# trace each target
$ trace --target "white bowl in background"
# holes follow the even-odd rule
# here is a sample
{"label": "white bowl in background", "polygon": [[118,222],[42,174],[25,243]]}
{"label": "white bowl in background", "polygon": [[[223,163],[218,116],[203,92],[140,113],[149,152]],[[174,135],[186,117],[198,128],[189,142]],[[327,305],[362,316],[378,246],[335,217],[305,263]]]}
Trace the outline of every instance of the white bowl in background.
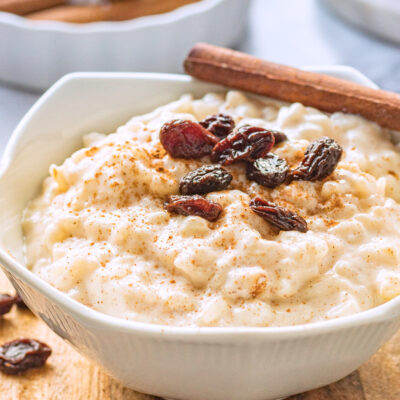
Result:
{"label": "white bowl in background", "polygon": [[388,40],[400,43],[400,4],[399,0],[324,0],[332,10],[333,10],[344,19],[360,28],[377,35]]}
{"label": "white bowl in background", "polygon": [[38,89],[47,88],[66,73],[77,71],[124,71],[179,72],[181,68],[181,61],[195,43],[201,41],[223,46],[231,46],[237,43],[243,35],[247,22],[249,0],[204,0],[178,8],[172,12],[124,21],[96,22],[84,24],[74,24],[55,21],[34,21],[8,13],[0,12],[0,79],[15,84]]}
{"label": "white bowl in background", "polygon": [[[79,73],[65,76],[40,98],[19,124],[12,136],[0,164],[0,261],[6,273],[27,304],[55,332],[82,353],[102,366],[106,371],[126,385],[141,392],[182,400],[264,400],[287,396],[331,383],[345,376],[357,368],[397,331],[400,325],[400,297],[368,311],[334,320],[289,327],[172,327],[124,320],[97,312],[73,300],[36,276],[25,267],[21,226],[21,213],[26,204],[37,192],[50,164],[61,162],[80,146],[83,134],[92,131],[111,131],[134,115],[147,112],[188,92],[200,96],[210,91],[225,91],[222,87],[198,81],[182,75],[125,73]],[[354,69],[343,67],[320,68],[318,71],[371,86],[371,82]]]}

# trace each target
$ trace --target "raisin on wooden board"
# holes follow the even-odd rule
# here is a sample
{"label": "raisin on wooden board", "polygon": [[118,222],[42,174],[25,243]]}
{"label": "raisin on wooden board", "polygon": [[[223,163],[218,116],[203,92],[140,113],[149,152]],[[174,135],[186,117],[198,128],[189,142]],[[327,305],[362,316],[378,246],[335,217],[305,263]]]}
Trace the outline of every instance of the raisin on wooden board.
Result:
{"label": "raisin on wooden board", "polygon": [[0,294],[0,316],[5,314],[9,312],[14,304],[16,303],[16,296],[11,296],[7,294]]}
{"label": "raisin on wooden board", "polygon": [[17,294],[15,296],[15,303],[19,308],[28,309],[27,305],[24,302],[21,297]]}
{"label": "raisin on wooden board", "polygon": [[209,116],[200,122],[201,125],[215,135],[220,138],[224,138],[230,134],[233,130],[235,126],[235,122],[229,115],[223,114],[218,114]]}
{"label": "raisin on wooden board", "polygon": [[172,157],[176,158],[193,159],[200,158],[211,153],[214,146],[219,140],[218,138],[199,124],[189,120],[174,120],[164,124],[160,131],[160,141],[165,149]]}
{"label": "raisin on wooden board", "polygon": [[343,151],[339,144],[332,139],[327,137],[324,137],[312,142],[307,148],[303,159],[297,168],[290,173],[290,180],[300,180],[315,181],[324,179],[333,173],[342,155]]}
{"label": "raisin on wooden board", "polygon": [[0,346],[0,370],[8,374],[17,374],[32,368],[38,368],[43,366],[51,353],[50,347],[45,344],[34,339],[23,338],[8,342]]}
{"label": "raisin on wooden board", "polygon": [[277,205],[273,203],[260,198],[256,198],[250,201],[250,207],[253,211],[264,219],[268,222],[281,230],[287,231],[296,230],[300,232],[307,232],[308,228],[305,220],[297,214],[283,207]]}
{"label": "raisin on wooden board", "polygon": [[212,162],[217,162],[226,165],[243,160],[252,162],[259,158],[264,157],[271,149],[275,143],[275,139],[272,132],[263,128],[250,126],[251,125],[243,125],[229,135],[214,146],[211,155]]}
{"label": "raisin on wooden board", "polygon": [[285,160],[281,159],[276,155],[272,153],[268,153],[265,157],[257,160],[252,163],[247,165],[247,171],[246,169],[247,178],[256,182],[263,186],[270,188],[274,188],[286,181],[287,175],[289,171],[289,167]]}
{"label": "raisin on wooden board", "polygon": [[219,165],[205,165],[189,173],[182,178],[180,182],[180,193],[183,195],[204,194],[215,191],[225,190],[229,185],[232,179],[232,175]]}
{"label": "raisin on wooden board", "polygon": [[209,221],[216,221],[219,217],[222,211],[221,205],[215,202],[210,201],[203,197],[198,195],[194,195],[192,196],[170,196],[168,203],[165,204],[165,209],[169,212],[183,215],[188,216],[198,216],[203,218]]}

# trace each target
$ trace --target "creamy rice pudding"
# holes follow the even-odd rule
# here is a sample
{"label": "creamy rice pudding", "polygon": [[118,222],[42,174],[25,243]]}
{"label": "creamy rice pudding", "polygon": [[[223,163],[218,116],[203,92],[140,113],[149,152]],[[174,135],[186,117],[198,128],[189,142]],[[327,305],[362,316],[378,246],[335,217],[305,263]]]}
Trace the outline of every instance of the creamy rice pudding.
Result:
{"label": "creamy rice pudding", "polygon": [[[381,304],[400,294],[400,154],[384,129],[357,116],[338,113],[329,115],[297,103],[288,105],[274,100],[260,100],[232,90],[225,95],[209,94],[197,100],[187,95],[144,116],[136,116],[113,134],[90,133],[84,137],[84,147],[73,154],[60,166],[51,166],[40,195],[29,204],[23,215],[27,263],[33,272],[74,299],[99,311],[125,319],[178,326],[277,326],[307,323],[353,314]],[[163,206],[168,196],[179,194],[180,179],[195,169],[212,163],[208,156],[194,160],[171,158],[160,142],[160,130],[164,123],[177,119],[199,121],[216,112],[231,115],[238,127],[248,124],[284,132],[289,137],[270,150],[294,169],[300,164],[309,143],[326,136],[341,144],[343,154],[335,170],[325,179],[314,181],[295,180],[270,189],[248,179],[244,162],[223,166],[232,178],[226,189],[204,194],[205,198],[220,205],[223,210],[216,220],[210,221],[199,216],[169,213]],[[257,196],[294,212],[307,223],[308,230],[279,230],[255,213],[248,205]]]}

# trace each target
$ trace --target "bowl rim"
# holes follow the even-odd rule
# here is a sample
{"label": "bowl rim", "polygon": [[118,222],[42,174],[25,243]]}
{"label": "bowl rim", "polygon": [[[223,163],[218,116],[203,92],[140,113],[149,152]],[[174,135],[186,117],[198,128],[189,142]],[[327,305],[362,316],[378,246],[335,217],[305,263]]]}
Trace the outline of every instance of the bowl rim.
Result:
{"label": "bowl rim", "polygon": [[55,32],[75,34],[112,32],[131,32],[145,28],[149,28],[157,26],[170,25],[192,16],[204,14],[210,11],[222,3],[228,3],[230,0],[203,0],[198,2],[184,5],[166,13],[150,15],[131,19],[123,21],[100,21],[81,24],[58,21],[34,21],[12,13],[0,11],[0,24],[11,26],[11,27],[26,30],[41,32]]}
{"label": "bowl rim", "polygon": [[[108,315],[90,308],[72,299],[37,276],[16,260],[4,249],[0,246],[0,262],[8,273],[17,277],[65,310],[72,316],[83,324],[97,327],[99,329],[111,329],[124,332],[139,333],[155,336],[159,335],[194,339],[198,338],[202,340],[210,339],[214,340],[237,336],[241,336],[271,340],[316,335],[371,323],[376,323],[394,320],[400,317],[400,295],[381,305],[355,314],[334,319],[292,326],[264,327],[207,327],[185,326],[172,326],[128,320]],[[10,161],[15,157],[14,150],[23,134],[24,129],[36,112],[49,98],[65,84],[71,80],[84,79],[100,79],[105,80],[122,79],[135,80],[146,79],[164,81],[185,82],[189,84],[193,82],[200,82],[186,75],[155,73],[118,73],[84,72],[65,75],[43,94],[22,119],[14,131],[7,145],[0,162],[0,180],[8,168]],[[345,66],[315,66],[303,68],[312,71],[329,74],[336,74],[371,87],[376,87],[375,84],[354,68]]]}
{"label": "bowl rim", "polygon": [[382,0],[378,3],[374,0],[347,0],[350,2],[359,7],[365,7],[365,6],[369,7],[374,11],[378,10],[379,11],[384,11],[388,13],[393,13],[400,16],[400,6],[398,2],[393,2],[393,0]]}

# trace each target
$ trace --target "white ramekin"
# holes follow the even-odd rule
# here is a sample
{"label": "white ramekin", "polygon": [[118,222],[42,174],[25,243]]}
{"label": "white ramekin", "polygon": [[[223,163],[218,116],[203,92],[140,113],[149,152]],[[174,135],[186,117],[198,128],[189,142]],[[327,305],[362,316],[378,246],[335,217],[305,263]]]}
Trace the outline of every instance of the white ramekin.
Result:
{"label": "white ramekin", "polygon": [[203,41],[223,46],[231,46],[237,43],[243,34],[247,21],[249,0],[204,0],[199,2],[187,5],[168,13],[134,19],[129,21],[107,22],[97,22],[85,24],[75,24],[52,21],[33,21],[8,13],[0,12],[0,80],[39,89],[47,88],[66,73],[77,71],[124,71],[179,72],[181,68],[181,61],[195,42]]}
{"label": "white ramekin", "polygon": [[[394,334],[400,325],[400,297],[368,311],[335,320],[291,327],[250,328],[214,328],[170,327],[127,321],[99,313],[69,298],[34,275],[24,266],[23,245],[21,231],[21,212],[27,203],[37,192],[50,164],[62,162],[71,152],[80,147],[82,134],[92,131],[111,131],[133,115],[149,111],[188,92],[199,96],[211,90],[224,91],[221,87],[193,80],[186,76],[159,74],[121,73],[79,73],[65,76],[40,98],[19,124],[11,138],[0,165],[0,261],[10,279],[31,309],[55,332],[126,385],[139,391],[170,398],[186,400],[265,400],[286,396],[327,384],[343,377],[357,368]],[[368,85],[373,84],[354,69],[343,67],[330,67],[316,70]]]}

